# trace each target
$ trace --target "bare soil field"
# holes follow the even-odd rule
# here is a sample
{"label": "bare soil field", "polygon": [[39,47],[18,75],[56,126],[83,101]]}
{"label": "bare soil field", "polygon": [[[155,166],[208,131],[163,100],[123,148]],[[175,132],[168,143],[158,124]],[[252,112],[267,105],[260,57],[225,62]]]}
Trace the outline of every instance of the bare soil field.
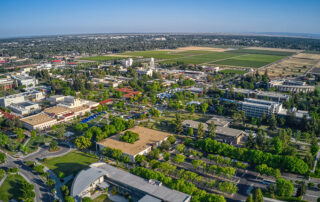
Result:
{"label": "bare soil field", "polygon": [[[304,74],[313,66],[318,63],[320,59],[320,55],[316,54],[298,53],[300,54],[294,55],[294,56],[280,62],[272,65],[267,68],[269,77],[287,77]],[[262,70],[258,73],[263,74],[264,70]]]}
{"label": "bare soil field", "polygon": [[301,50],[291,49],[287,49],[275,48],[259,47],[248,47],[243,49],[261,50],[276,51],[292,52],[298,52]]}

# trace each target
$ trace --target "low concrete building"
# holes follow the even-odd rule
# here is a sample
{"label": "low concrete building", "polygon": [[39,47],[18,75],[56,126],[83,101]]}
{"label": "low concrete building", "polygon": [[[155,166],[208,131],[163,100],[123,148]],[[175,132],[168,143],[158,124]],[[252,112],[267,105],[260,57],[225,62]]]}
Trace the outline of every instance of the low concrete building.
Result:
{"label": "low concrete building", "polygon": [[32,101],[24,101],[26,102],[15,103],[17,104],[12,104],[8,106],[9,109],[16,114],[23,116],[26,115],[38,112],[41,110],[41,106],[40,108],[39,104],[31,102]]}
{"label": "low concrete building", "polygon": [[0,90],[6,91],[7,90],[11,89],[15,87],[15,83],[14,80],[6,78],[2,78],[4,79],[0,79]]}
{"label": "low concrete building", "polygon": [[133,144],[125,142],[119,140],[119,136],[124,133],[125,133],[125,131],[119,134],[112,136],[101,141],[97,143],[99,150],[104,150],[102,149],[106,147],[114,149],[118,149],[122,151],[124,155],[125,155],[129,156],[131,161],[134,162],[135,157],[138,155],[145,155],[149,153],[152,149],[157,147],[160,146],[163,141],[167,140],[167,138],[172,135],[171,134],[143,127],[137,126],[127,130],[139,134],[139,139]]}
{"label": "low concrete building", "polygon": [[[244,131],[226,127],[216,126],[216,131],[215,129],[216,135],[216,140],[221,142],[225,142],[225,143],[237,145],[241,143],[242,138],[246,136],[246,134]],[[209,124],[191,120],[186,120],[182,122],[183,128],[185,133],[187,133],[189,128],[193,128],[194,134],[197,134],[198,126],[199,128],[200,123],[202,123],[205,134],[205,135],[208,134],[208,125]]]}
{"label": "low concrete building", "polygon": [[117,189],[121,193],[129,193],[133,198],[137,198],[140,202],[148,201],[149,202],[157,201],[174,202],[191,202],[191,196],[187,194],[174,190],[168,188],[163,186],[161,182],[154,180],[147,180],[115,167],[112,166],[105,163],[95,163],[90,165],[88,169],[80,171],[75,178],[72,184],[71,191],[71,196],[80,202],[82,198],[87,197],[91,197],[91,192],[98,189],[103,190],[108,187],[110,188],[113,187]]}
{"label": "low concrete building", "polygon": [[41,114],[38,114],[26,117],[21,119],[21,120],[23,127],[31,131],[32,130],[43,130],[47,128],[49,128],[56,124],[57,124],[57,120],[44,113],[39,113]]}
{"label": "low concrete building", "polygon": [[313,92],[315,88],[316,87],[312,86],[306,85],[306,83],[302,81],[283,80],[272,80],[274,81],[270,81],[268,85],[272,88],[273,87],[280,91],[297,93],[301,92],[306,93]]}

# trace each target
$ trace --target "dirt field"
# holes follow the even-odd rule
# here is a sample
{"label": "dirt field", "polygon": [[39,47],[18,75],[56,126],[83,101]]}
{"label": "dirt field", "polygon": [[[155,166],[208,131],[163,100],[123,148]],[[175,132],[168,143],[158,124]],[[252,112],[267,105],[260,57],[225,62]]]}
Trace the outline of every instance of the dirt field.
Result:
{"label": "dirt field", "polygon": [[[296,55],[280,62],[281,63],[274,64],[268,67],[268,75],[271,77],[286,77],[304,74],[305,73],[320,60],[320,55],[316,54],[312,54],[300,53]],[[264,69],[258,73],[262,74],[264,73]]]}
{"label": "dirt field", "polygon": [[261,50],[276,51],[292,52],[297,52],[301,50],[290,49],[286,49],[274,48],[258,47],[249,47],[247,48],[243,48],[246,49]]}

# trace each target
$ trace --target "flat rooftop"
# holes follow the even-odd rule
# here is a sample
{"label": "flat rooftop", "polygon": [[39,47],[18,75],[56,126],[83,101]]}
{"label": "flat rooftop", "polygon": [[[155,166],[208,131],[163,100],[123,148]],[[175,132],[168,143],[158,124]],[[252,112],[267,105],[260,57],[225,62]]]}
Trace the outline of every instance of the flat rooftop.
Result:
{"label": "flat rooftop", "polygon": [[69,109],[65,107],[59,106],[53,106],[55,107],[51,107],[44,110],[44,112],[51,114],[60,114],[65,112],[69,112]]}
{"label": "flat rooftop", "polygon": [[122,170],[112,166],[105,163],[98,163],[91,166],[95,166],[98,168],[102,169],[107,171],[107,176],[110,180],[121,183],[134,188],[143,192],[149,195],[160,199],[164,201],[177,202],[183,202],[191,199],[191,196],[187,194],[174,190],[167,188],[166,186],[153,184],[151,183],[147,180]]}
{"label": "flat rooftop", "polygon": [[37,125],[48,122],[55,120],[56,119],[51,118],[51,117],[44,113],[40,113],[38,114],[26,117],[21,119],[21,121],[34,126]]}
{"label": "flat rooftop", "polygon": [[132,128],[127,130],[126,131],[131,131],[139,134],[139,140],[137,140],[134,144],[123,142],[119,140],[119,136],[125,132],[125,131],[119,134],[116,135],[105,139],[97,143],[103,146],[115,149],[120,149],[122,152],[133,156],[136,155],[147,148],[158,142],[163,140],[168,137],[172,135],[171,134],[164,132],[159,131],[146,128],[144,127],[136,126]]}

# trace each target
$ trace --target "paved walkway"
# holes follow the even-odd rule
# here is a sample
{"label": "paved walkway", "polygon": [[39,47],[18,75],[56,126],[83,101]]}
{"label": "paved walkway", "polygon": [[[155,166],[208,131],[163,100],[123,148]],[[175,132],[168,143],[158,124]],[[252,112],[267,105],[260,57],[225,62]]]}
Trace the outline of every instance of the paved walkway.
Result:
{"label": "paved walkway", "polygon": [[4,182],[8,175],[6,173],[1,180],[0,183],[0,188],[3,182]]}

